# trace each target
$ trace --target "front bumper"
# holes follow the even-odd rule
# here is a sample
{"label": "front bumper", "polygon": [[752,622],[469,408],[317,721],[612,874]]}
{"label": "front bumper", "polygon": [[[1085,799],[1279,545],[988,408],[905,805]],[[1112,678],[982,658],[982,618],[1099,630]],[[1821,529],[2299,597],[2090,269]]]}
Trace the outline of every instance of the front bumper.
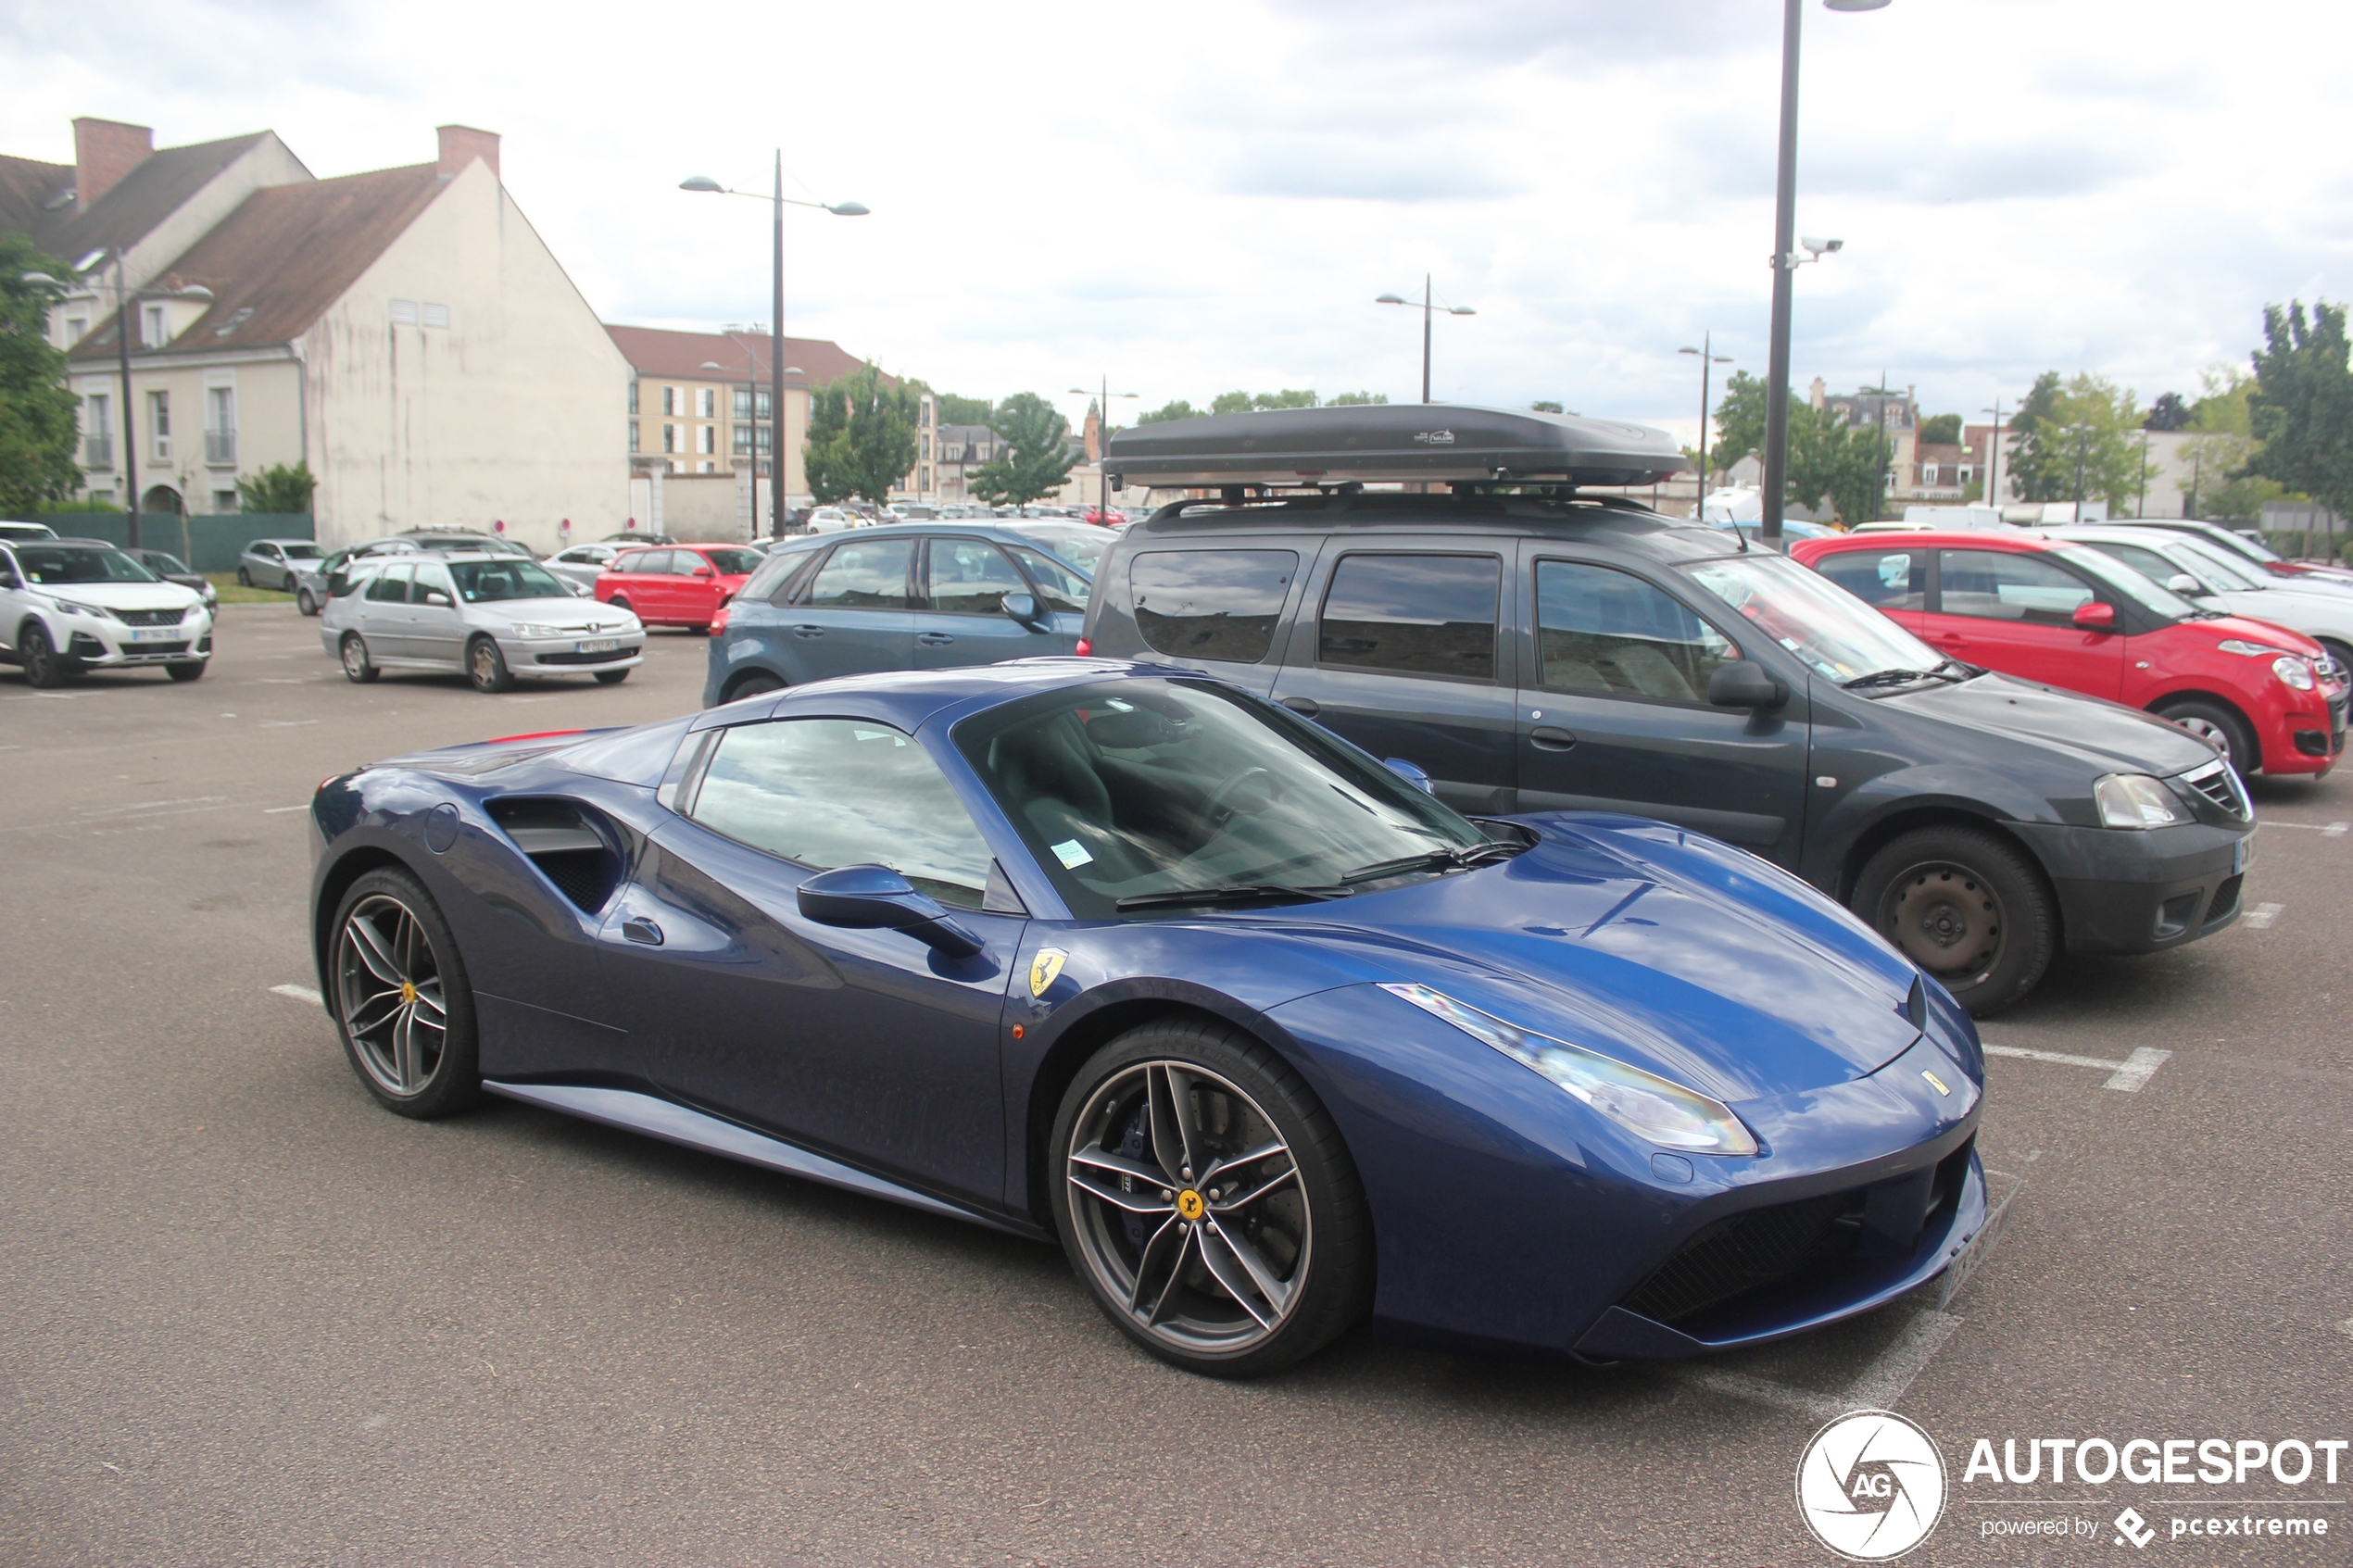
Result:
{"label": "front bumper", "polygon": [[[62,620],[55,645],[67,660],[82,669],[94,670],[182,663],[208,659],[212,651],[213,621],[208,614],[197,611],[174,626],[145,628],[78,617]],[[134,638],[134,632],[157,633]]]}
{"label": "front bumper", "polygon": [[2142,832],[2024,822],[2007,824],[2034,850],[2051,878],[2059,900],[2067,949],[2072,952],[2141,953],[2175,947],[2228,927],[2241,912],[2244,872],[2254,857],[2255,823],[2228,827],[2200,822]]}
{"label": "front bumper", "polygon": [[[509,635],[498,638],[501,652],[512,672],[546,675],[582,674],[632,668],[642,662],[646,635],[641,632],[592,640],[576,633],[561,637],[523,639]],[[582,642],[610,640],[618,644],[614,649],[585,653],[578,650]]]}

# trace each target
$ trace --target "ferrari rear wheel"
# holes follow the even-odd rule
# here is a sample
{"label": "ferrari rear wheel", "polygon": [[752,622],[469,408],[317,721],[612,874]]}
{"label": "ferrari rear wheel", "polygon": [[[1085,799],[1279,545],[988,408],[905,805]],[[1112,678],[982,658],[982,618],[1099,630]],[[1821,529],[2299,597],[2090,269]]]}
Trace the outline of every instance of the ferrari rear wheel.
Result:
{"label": "ferrari rear wheel", "polygon": [[427,1120],[461,1110],[479,1097],[477,1045],[471,988],[453,935],[423,886],[406,872],[384,868],[362,875],[345,895],[336,916],[330,950],[331,1006],[347,1054],[364,1085],[381,1104],[404,1116]]}
{"label": "ferrari rear wheel", "polygon": [[1370,1223],[1360,1180],[1334,1123],[1298,1074],[1263,1044],[1208,1019],[1149,1023],[1114,1040],[1085,1066],[1065,1095],[1052,1136],[1053,1212],[1064,1248],[1107,1316],[1132,1339],[1160,1359],[1197,1374],[1239,1378],[1277,1371],[1321,1348],[1365,1315],[1372,1283]]}

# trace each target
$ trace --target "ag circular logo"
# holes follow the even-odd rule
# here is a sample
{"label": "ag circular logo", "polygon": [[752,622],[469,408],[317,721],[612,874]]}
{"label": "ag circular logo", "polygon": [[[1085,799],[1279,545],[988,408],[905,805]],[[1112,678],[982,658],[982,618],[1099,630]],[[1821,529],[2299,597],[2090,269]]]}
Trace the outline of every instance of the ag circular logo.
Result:
{"label": "ag circular logo", "polygon": [[1801,1459],[1795,1482],[1799,1512],[1812,1533],[1825,1547],[1853,1561],[1874,1562],[1897,1558],[1923,1541],[1937,1523],[1946,1498],[1946,1475],[1941,1452],[1921,1427],[1891,1411],[1852,1411],[1828,1424],[1812,1437]]}

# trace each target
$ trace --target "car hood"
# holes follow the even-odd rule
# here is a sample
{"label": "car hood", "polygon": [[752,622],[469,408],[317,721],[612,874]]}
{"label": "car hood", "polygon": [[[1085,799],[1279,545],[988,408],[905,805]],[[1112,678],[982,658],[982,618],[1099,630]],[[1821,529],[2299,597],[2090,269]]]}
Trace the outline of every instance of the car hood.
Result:
{"label": "car hood", "polygon": [[469,623],[492,629],[521,625],[550,625],[585,634],[635,632],[640,624],[632,613],[588,598],[564,597],[502,601],[467,606],[466,616]]}
{"label": "car hood", "polygon": [[108,583],[54,584],[31,583],[31,591],[69,600],[117,610],[152,610],[184,609],[202,605],[201,596],[193,589],[168,582],[151,583]]}
{"label": "car hood", "polygon": [[[2178,726],[2119,703],[1989,671],[1968,681],[1933,686],[1875,699],[1881,707],[1990,733],[2077,759],[2094,774],[2120,771],[2169,776],[2214,760],[2214,749]],[[1957,756],[1974,755],[1964,748]]]}
{"label": "car hood", "polygon": [[2217,642],[2233,637],[2261,643],[2316,659],[2323,656],[2324,650],[2310,637],[2273,622],[2233,613],[2208,620],[2180,623],[2209,633]]}
{"label": "car hood", "polygon": [[1520,819],[1541,833],[1540,845],[1507,862],[1352,898],[1252,917],[1348,950],[1349,968],[1369,979],[1425,984],[1508,1022],[1635,1064],[1731,1102],[1822,1088],[1869,1074],[1910,1047],[1921,1035],[1906,1014],[1918,972],[1842,908],[1768,863],[1698,834],[1640,818],[1564,812]]}

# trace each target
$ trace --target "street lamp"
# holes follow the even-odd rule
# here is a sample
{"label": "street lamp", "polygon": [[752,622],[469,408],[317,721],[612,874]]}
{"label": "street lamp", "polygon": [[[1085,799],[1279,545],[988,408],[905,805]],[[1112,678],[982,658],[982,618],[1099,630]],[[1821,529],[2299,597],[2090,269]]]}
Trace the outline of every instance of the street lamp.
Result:
{"label": "street lamp", "polygon": [[[1108,495],[1108,473],[1104,466],[1110,432],[1108,404],[1113,395],[1108,394],[1107,374],[1102,383],[1098,404],[1099,435],[1097,462],[1099,467],[1099,514],[1107,515],[1109,509]],[[1074,387],[1068,391],[1073,395],[1088,395],[1088,389]],[[1140,399],[1140,395],[1130,393],[1116,395],[1124,399]]]}
{"label": "street lamp", "polygon": [[776,420],[775,450],[772,458],[772,528],[786,516],[786,449],[784,440],[784,207],[787,205],[818,208],[841,217],[868,216],[869,208],[854,201],[829,204],[784,197],[780,147],[775,154],[774,193],[769,197],[724,186],[706,176],[697,175],[681,182],[679,189],[700,194],[724,194],[772,201],[774,209],[772,351],[771,372],[773,410]]}
{"label": "street lamp", "polygon": [[[1842,241],[1804,242],[1809,257],[1798,257],[1794,246],[1794,194],[1802,0],[1784,0],[1783,56],[1777,174],[1774,271],[1769,353],[1764,484],[1760,536],[1769,550],[1780,548],[1786,481],[1790,342],[1793,273],[1798,265],[1841,248]],[[1881,9],[1891,0],[1823,0],[1827,8],[1841,12]]]}
{"label": "street lamp", "polygon": [[[1426,405],[1430,403],[1431,320],[1434,309],[1441,309],[1452,315],[1471,316],[1477,313],[1472,307],[1450,306],[1435,307],[1430,274],[1425,274],[1425,299],[1420,303],[1425,314],[1422,372],[1421,402]],[[1400,306],[1411,306],[1414,302],[1394,293],[1386,293],[1377,297],[1375,303]]]}
{"label": "street lamp", "polygon": [[1699,432],[1697,499],[1693,515],[1694,521],[1705,521],[1705,500],[1708,474],[1707,445],[1711,367],[1716,364],[1732,364],[1731,358],[1712,356],[1712,331],[1704,334],[1702,345],[1696,348],[1689,346],[1679,348],[1679,354],[1698,356],[1703,370],[1701,408],[1702,416]]}
{"label": "street lamp", "polygon": [[2002,437],[2005,415],[1998,395],[1995,405],[1980,410],[1993,416],[1994,423],[1989,445],[1984,492],[1985,501],[1997,508],[2002,505],[1998,488]]}

